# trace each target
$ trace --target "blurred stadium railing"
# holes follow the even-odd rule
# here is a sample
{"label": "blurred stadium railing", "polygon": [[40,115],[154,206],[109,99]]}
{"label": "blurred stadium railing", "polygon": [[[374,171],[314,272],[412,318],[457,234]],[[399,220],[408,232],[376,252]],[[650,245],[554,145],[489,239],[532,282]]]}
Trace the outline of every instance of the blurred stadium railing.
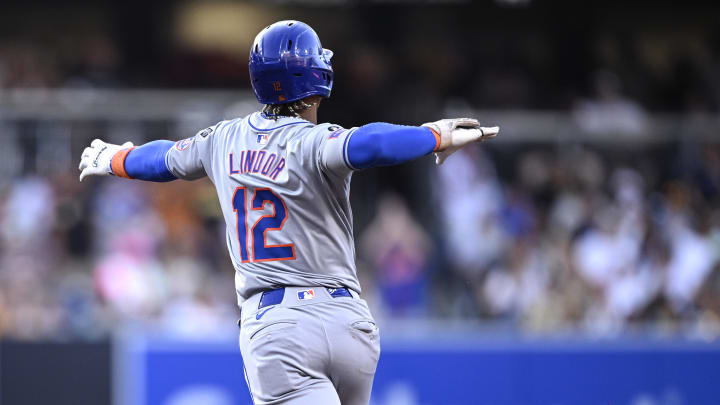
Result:
{"label": "blurred stadium railing", "polygon": [[[139,121],[166,121],[199,128],[220,119],[226,119],[243,116],[258,109],[258,104],[250,91],[192,90],[159,90],[149,89],[127,90],[85,89],[15,89],[0,90],[0,122],[7,124],[31,121],[44,122],[51,121],[61,124],[88,121],[128,122]],[[554,141],[558,140],[593,141],[612,141],[622,148],[624,140],[649,142],[688,139],[711,142],[720,142],[720,117],[713,115],[699,115],[672,113],[657,113],[650,115],[640,112],[623,116],[616,111],[601,111],[601,106],[580,107],[577,111],[497,110],[478,110],[459,104],[448,102],[443,116],[470,116],[502,124],[503,135],[496,142]],[[173,138],[189,136],[187,132],[177,132]]]}

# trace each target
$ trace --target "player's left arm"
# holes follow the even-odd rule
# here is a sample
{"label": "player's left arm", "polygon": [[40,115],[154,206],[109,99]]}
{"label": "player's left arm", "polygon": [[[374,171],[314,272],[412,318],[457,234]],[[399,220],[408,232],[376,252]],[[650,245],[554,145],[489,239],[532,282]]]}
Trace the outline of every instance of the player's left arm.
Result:
{"label": "player's left arm", "polygon": [[407,126],[384,123],[373,123],[349,130],[341,129],[329,135],[322,145],[320,159],[325,169],[340,175],[350,170],[364,169],[374,167],[400,164],[432,153],[436,154],[436,163],[440,164],[451,154],[466,144],[479,141],[496,136],[499,131],[499,127],[482,127],[477,120],[465,118],[446,119],[417,126]]}

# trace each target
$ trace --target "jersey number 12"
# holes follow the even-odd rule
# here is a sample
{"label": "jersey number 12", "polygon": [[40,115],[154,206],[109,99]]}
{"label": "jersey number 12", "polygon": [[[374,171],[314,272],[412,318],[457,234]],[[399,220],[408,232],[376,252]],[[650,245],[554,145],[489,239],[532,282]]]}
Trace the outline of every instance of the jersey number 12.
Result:
{"label": "jersey number 12", "polygon": [[236,213],[236,226],[242,262],[251,262],[248,246],[248,237],[252,234],[252,261],[256,262],[280,260],[295,260],[295,250],[293,244],[277,245],[267,245],[266,238],[267,231],[281,230],[287,217],[287,208],[283,200],[269,188],[256,188],[250,201],[250,210],[263,210],[266,204],[272,205],[274,213],[261,216],[249,229],[247,221],[247,191],[245,187],[237,187],[233,196],[233,208]]}

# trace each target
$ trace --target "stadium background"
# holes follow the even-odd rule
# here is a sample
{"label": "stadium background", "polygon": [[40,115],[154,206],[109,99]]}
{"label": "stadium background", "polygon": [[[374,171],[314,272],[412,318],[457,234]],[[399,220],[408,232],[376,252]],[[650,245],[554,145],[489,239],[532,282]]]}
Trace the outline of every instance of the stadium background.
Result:
{"label": "stadium background", "polygon": [[716,404],[720,393],[720,5],[701,2],[558,2],[525,0],[356,2],[339,0],[258,1],[58,2],[9,0],[0,6],[0,404],[250,404],[235,343],[237,311],[218,204],[209,180],[158,186],[108,178],[77,183],[79,154],[94,137],[113,142],[184,138],[219,120],[246,114],[258,108],[248,84],[247,53],[255,33],[273,21],[292,18],[310,23],[334,54],[336,78],[332,98],[321,106],[319,119],[350,127],[377,120],[414,125],[448,116],[470,115],[502,128],[500,138],[455,155],[438,168],[428,158],[398,167],[355,173],[352,193],[360,279],[383,333],[383,353],[377,375],[373,404]]}

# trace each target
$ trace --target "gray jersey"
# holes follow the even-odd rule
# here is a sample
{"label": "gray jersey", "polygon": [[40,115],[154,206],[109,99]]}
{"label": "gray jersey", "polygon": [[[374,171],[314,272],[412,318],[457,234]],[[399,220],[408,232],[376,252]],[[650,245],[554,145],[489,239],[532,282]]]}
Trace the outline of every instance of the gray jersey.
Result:
{"label": "gray jersey", "polygon": [[239,304],[259,291],[285,286],[303,286],[348,287],[359,293],[360,287],[355,270],[352,214],[349,200],[350,178],[353,169],[347,157],[347,143],[353,132],[331,124],[316,125],[298,118],[283,117],[275,121],[258,112],[244,118],[223,121],[198,133],[195,137],[179,141],[166,155],[167,168],[178,178],[190,180],[208,176],[215,185],[227,228],[227,244],[236,273],[235,281]]}

